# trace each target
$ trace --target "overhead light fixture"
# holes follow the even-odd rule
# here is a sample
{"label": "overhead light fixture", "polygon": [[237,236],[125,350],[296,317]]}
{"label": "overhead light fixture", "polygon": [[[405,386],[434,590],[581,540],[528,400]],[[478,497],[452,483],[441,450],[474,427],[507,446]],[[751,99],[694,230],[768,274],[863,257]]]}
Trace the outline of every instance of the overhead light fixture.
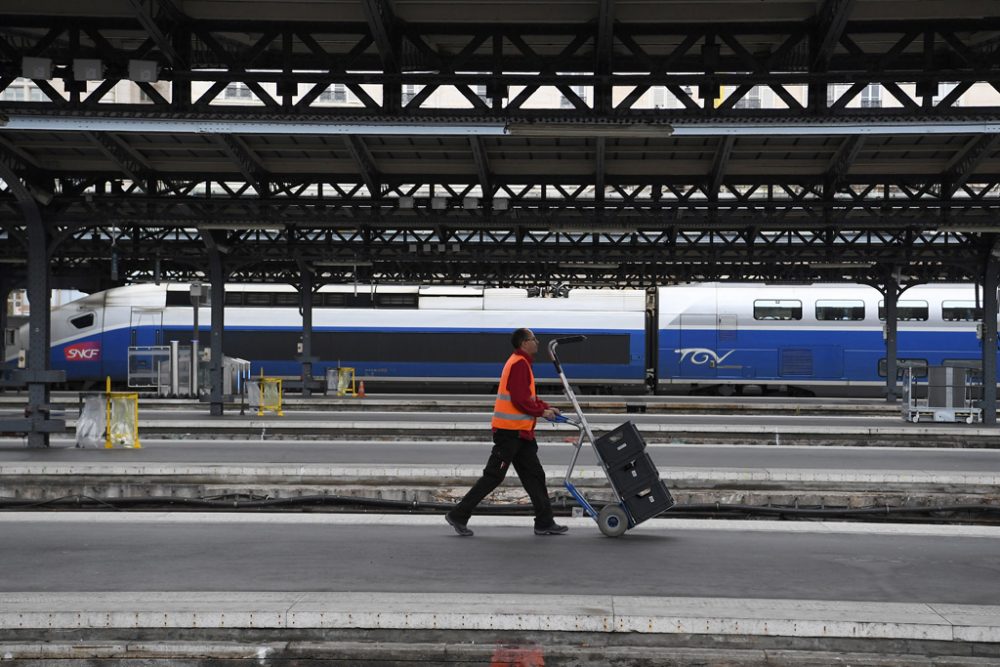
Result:
{"label": "overhead light fixture", "polygon": [[566,121],[530,121],[512,122],[505,126],[504,133],[511,136],[532,137],[642,137],[648,138],[668,137],[674,133],[674,127],[667,122],[649,121]]}
{"label": "overhead light fixture", "polygon": [[411,196],[402,196],[398,198],[398,208],[403,209],[413,209],[415,206],[415,198]]}
{"label": "overhead light fixture", "polygon": [[495,211],[505,211],[509,209],[509,205],[510,203],[509,198],[501,197],[497,197],[492,200],[492,209]]}
{"label": "overhead light fixture", "polygon": [[51,58],[25,56],[22,59],[22,77],[37,80],[50,80],[52,77],[53,63]]}
{"label": "overhead light fixture", "polygon": [[871,262],[811,262],[807,264],[810,268],[819,269],[842,269],[865,268],[871,268],[874,264]]}
{"label": "overhead light fixture", "polygon": [[208,222],[197,224],[197,228],[201,230],[242,230],[251,231],[255,230],[266,231],[284,231],[286,227],[284,224],[268,223],[240,222]]}
{"label": "overhead light fixture", "polygon": [[159,77],[159,65],[157,61],[147,60],[130,59],[128,62],[128,79],[134,82],[144,82],[151,83],[157,81]]}
{"label": "overhead light fixture", "polygon": [[448,199],[444,197],[433,197],[431,200],[431,208],[434,210],[443,210],[447,209],[448,203]]}
{"label": "overhead light fixture", "polygon": [[940,233],[1000,233],[1000,224],[982,224],[980,225],[959,225],[939,227],[929,231]]}
{"label": "overhead light fixture", "polygon": [[104,79],[102,60],[97,59],[87,59],[79,58],[72,61],[73,69],[73,78],[77,81],[95,81]]}
{"label": "overhead light fixture", "polygon": [[370,267],[373,265],[371,261],[357,260],[322,260],[313,262],[314,266],[319,267]]}
{"label": "overhead light fixture", "polygon": [[573,270],[591,269],[600,270],[605,270],[618,269],[621,265],[618,263],[598,263],[582,261],[583,262],[562,262],[558,263],[558,267],[562,269]]}

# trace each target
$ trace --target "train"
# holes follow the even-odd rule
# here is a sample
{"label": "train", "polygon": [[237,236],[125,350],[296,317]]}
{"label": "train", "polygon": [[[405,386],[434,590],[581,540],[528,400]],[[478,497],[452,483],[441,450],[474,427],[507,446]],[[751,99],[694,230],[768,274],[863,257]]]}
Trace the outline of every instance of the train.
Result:
{"label": "train", "polygon": [[[802,395],[878,395],[886,384],[885,306],[879,291],[865,285],[703,283],[662,286],[650,291],[630,289],[569,289],[551,293],[516,288],[326,285],[312,293],[312,337],[313,375],[323,377],[329,368],[352,367],[371,390],[472,388],[490,392],[509,349],[510,332],[519,327],[531,327],[544,345],[553,337],[584,333],[588,340],[560,351],[566,372],[577,386],[595,393],[679,393],[758,394],[780,392]],[[92,384],[110,376],[117,385],[128,384],[128,348],[165,345],[174,339],[187,346],[195,336],[190,284],[132,284],[93,294],[51,310],[51,368],[65,371],[69,386]],[[289,378],[301,376],[302,298],[292,285],[226,285],[224,354],[249,361],[252,373]],[[930,365],[974,364],[983,357],[977,330],[983,314],[973,285],[944,284],[913,286],[898,301],[898,357],[922,375]],[[534,367],[539,388],[558,389],[558,377],[543,352]],[[14,365],[27,343],[27,325],[13,332],[4,363]],[[203,349],[209,345],[211,308],[200,304],[198,338]]]}

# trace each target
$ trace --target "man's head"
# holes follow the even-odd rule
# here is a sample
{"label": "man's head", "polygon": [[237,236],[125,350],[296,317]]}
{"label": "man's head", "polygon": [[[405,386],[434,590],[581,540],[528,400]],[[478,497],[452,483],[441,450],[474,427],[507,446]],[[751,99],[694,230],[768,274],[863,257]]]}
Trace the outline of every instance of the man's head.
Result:
{"label": "man's head", "polygon": [[538,350],[538,341],[533,332],[527,328],[521,328],[514,331],[511,338],[512,344],[515,350],[519,350],[529,355],[534,356]]}

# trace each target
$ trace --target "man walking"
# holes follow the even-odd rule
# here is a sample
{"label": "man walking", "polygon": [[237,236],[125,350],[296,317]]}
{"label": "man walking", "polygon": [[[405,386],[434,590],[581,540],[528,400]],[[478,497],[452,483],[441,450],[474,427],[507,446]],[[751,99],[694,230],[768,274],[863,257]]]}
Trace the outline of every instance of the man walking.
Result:
{"label": "man walking", "polygon": [[532,503],[535,515],[534,529],[535,535],[555,535],[568,532],[568,527],[555,524],[546,486],[544,470],[538,458],[538,446],[533,433],[538,416],[550,419],[559,414],[559,410],[538,399],[531,365],[538,350],[538,340],[530,329],[522,328],[514,331],[511,338],[514,351],[508,359],[501,374],[492,421],[494,447],[481,477],[454,509],[445,515],[446,520],[460,536],[473,536],[473,531],[466,526],[475,507],[503,481],[511,464],[514,468]]}

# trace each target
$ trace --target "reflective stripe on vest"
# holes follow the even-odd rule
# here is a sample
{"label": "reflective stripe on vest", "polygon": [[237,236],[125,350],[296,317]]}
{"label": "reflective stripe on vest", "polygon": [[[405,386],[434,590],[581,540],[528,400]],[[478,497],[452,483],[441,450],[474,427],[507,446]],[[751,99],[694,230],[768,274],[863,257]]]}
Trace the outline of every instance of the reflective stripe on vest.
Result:
{"label": "reflective stripe on vest", "polygon": [[536,395],[534,378],[531,365],[526,358],[515,352],[508,359],[502,371],[491,424],[493,428],[512,430],[533,430],[536,422],[535,418],[520,411],[511,400],[508,385],[510,371],[514,363],[521,361],[528,363],[530,385],[530,394],[533,399]]}

